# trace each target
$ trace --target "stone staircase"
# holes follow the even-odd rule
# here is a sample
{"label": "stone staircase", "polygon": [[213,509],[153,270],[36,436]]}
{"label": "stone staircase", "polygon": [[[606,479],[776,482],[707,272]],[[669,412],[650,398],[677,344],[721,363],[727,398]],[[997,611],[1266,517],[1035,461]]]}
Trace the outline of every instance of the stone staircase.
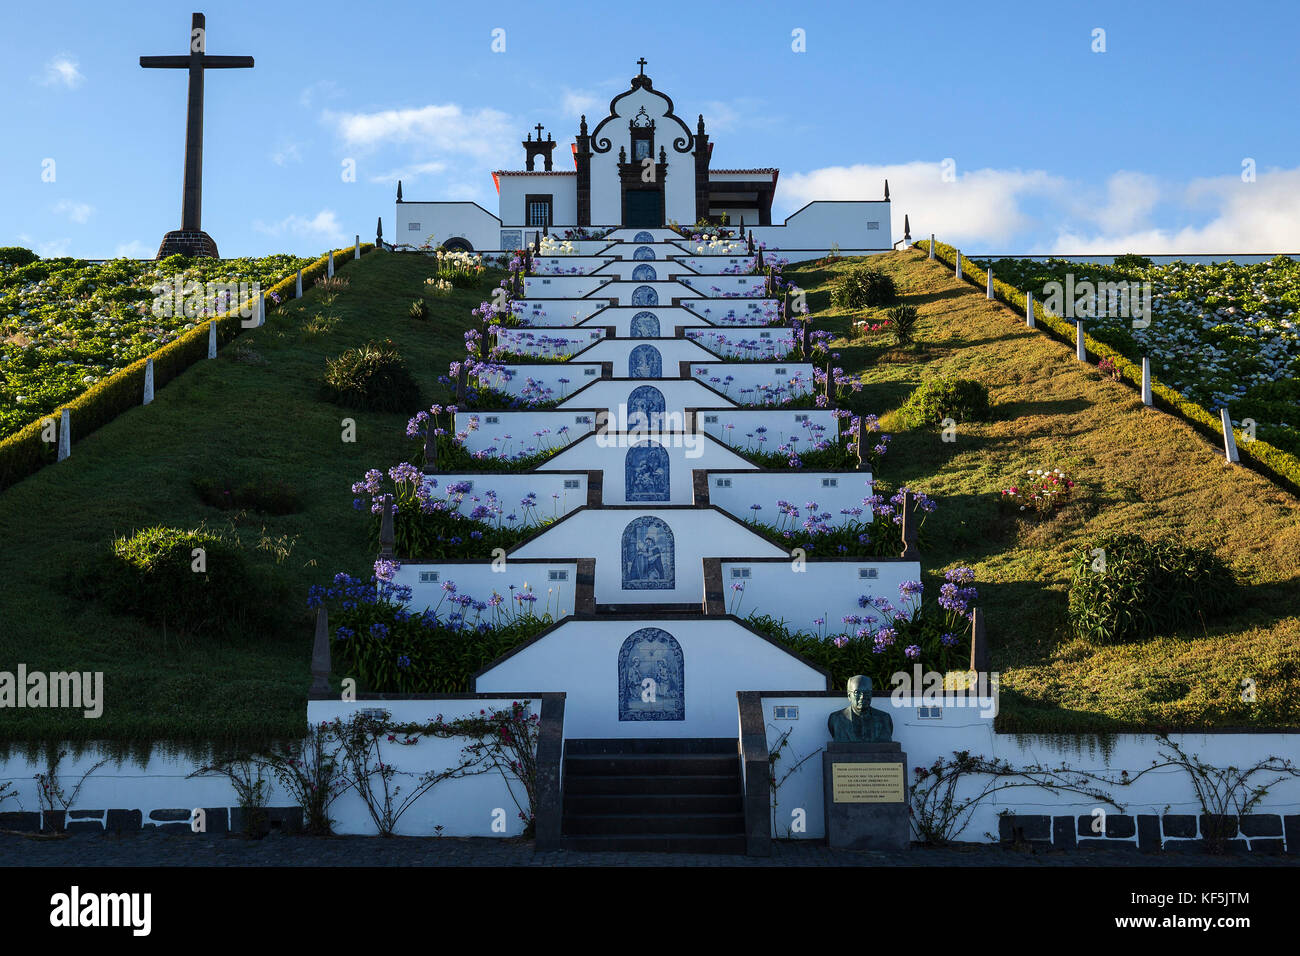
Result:
{"label": "stone staircase", "polygon": [[672,739],[568,739],[566,743],[563,772],[562,844],[564,849],[720,853],[745,853],[742,776],[736,738],[676,738]]}

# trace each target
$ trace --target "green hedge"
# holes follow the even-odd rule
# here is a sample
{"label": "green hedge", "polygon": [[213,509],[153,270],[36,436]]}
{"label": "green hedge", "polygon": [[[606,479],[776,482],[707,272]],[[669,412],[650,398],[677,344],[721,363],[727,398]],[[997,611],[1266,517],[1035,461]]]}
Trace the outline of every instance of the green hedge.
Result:
{"label": "green hedge", "polygon": [[[207,357],[209,330],[206,322],[141,359],[99,381],[85,392],[0,442],[0,491],[33,474],[45,465],[57,460],[57,443],[46,443],[41,437],[45,422],[52,418],[58,424],[64,408],[70,410],[70,429],[75,443],[126,411],[142,404],[145,367],[148,358],[154,359],[154,389],[160,388],[191,366]],[[226,345],[243,331],[242,317],[236,313],[216,317],[218,348]],[[268,316],[278,305],[269,298],[273,292],[285,300],[292,298],[296,279],[296,271],[264,291]],[[304,291],[318,277],[327,273],[328,253],[303,269]],[[351,261],[354,246],[335,250],[336,269]],[[373,243],[364,243],[361,248],[363,255],[373,249]]]}
{"label": "green hedge", "polygon": [[[1246,441],[1244,433],[1234,428],[1241,461],[1300,497],[1300,458],[1262,440]],[[1174,389],[1159,383],[1153,374],[1151,379],[1152,397],[1154,406],[1185,421],[1221,448],[1223,440],[1221,421],[1218,415],[1184,397]],[[1105,358],[1113,362],[1119,377],[1141,391],[1141,365],[1130,360],[1115,349],[1084,332],[1085,355],[1094,361]],[[1037,326],[1050,336],[1074,347],[1076,334],[1073,323],[1047,312],[1036,297],[1034,311]],[[994,299],[1025,316],[1026,294],[994,276]],[[987,276],[985,271],[972,268],[964,254],[961,261],[962,277],[982,290],[986,288]],[[935,258],[952,269],[956,260],[956,247],[935,241]],[[929,253],[930,241],[915,242],[915,247]]]}

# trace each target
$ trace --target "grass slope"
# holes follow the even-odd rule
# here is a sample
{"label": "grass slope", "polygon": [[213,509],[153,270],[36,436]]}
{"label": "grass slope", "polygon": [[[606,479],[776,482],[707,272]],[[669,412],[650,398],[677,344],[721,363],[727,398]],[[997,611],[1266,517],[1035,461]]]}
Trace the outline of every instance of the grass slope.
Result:
{"label": "grass slope", "polygon": [[[134,742],[254,742],[297,734],[303,729],[312,630],[304,604],[307,587],[342,571],[369,573],[365,523],[351,508],[349,485],[369,467],[386,468],[417,453],[402,431],[408,414],[351,413],[318,400],[317,382],[326,358],[371,338],[393,338],[432,397],[435,379],[459,353],[479,291],[429,299],[432,321],[411,321],[406,312],[433,266],[421,257],[374,254],[341,269],[351,287],[329,303],[316,291],[274,314],[268,327],[247,332],[216,361],[201,363],[159,392],[154,404],[131,412],[74,445],[73,456],[0,494],[0,670],[103,670],[106,710],[98,721],[65,711],[5,710],[0,725],[0,743],[59,739]],[[991,423],[962,426],[954,444],[926,432],[896,432],[880,477],[932,493],[941,506],[928,525],[923,563],[932,593],[946,567],[974,566],[1003,689],[1002,729],[1028,732],[1297,725],[1300,696],[1300,503],[1250,471],[1225,465],[1218,450],[1171,417],[1143,408],[1134,392],[1075,362],[1071,351],[1023,327],[1023,320],[952,279],[950,271],[908,250],[872,258],[920,309],[920,351],[902,352],[840,341],[841,366],[862,371],[861,409],[890,415],[925,376],[956,373],[985,381],[1001,416]],[[305,507],[284,517],[234,516],[234,529],[249,547],[264,543],[264,565],[288,593],[281,628],[227,642],[170,634],[73,597],[64,580],[118,535],[149,525],[230,527],[231,514],[202,505],[189,480],[233,466],[274,470],[303,487]],[[1251,581],[1246,608],[1228,623],[1132,645],[1095,647],[1068,635],[1064,622],[1067,555],[1091,533],[1111,529],[1168,534],[1216,548]],[[1086,494],[1055,518],[1038,524],[1000,514],[997,493],[1030,467],[1062,467],[1083,484]],[[808,293],[817,324],[844,334],[853,317],[830,308],[828,282],[852,260],[787,271]],[[1257,701],[1243,705],[1238,688],[1244,677],[1256,681]],[[343,417],[357,420],[356,444],[340,441]]]}
{"label": "grass slope", "polygon": [[[351,286],[332,300],[315,289],[274,313],[265,327],[246,331],[214,361],[201,362],[159,392],[153,404],[129,412],[81,441],[74,435],[73,455],[0,494],[0,669],[104,671],[105,714],[95,721],[68,710],[5,710],[0,721],[0,740],[259,741],[299,734],[304,727],[312,622],[304,604],[309,584],[327,582],[338,570],[370,574],[364,519],[352,510],[349,486],[369,467],[387,468],[418,451],[403,430],[410,413],[374,414],[342,409],[318,400],[318,381],[327,358],[371,338],[390,338],[399,346],[429,400],[449,361],[463,352],[462,335],[485,292],[456,290],[448,297],[428,297],[431,321],[412,321],[406,311],[434,267],[427,258],[376,253],[340,267]],[[232,529],[247,547],[255,550],[266,572],[281,581],[287,595],[278,629],[227,641],[170,633],[74,597],[66,576],[106,548],[112,538],[152,524]],[[231,467],[274,471],[302,488],[304,504],[299,513],[283,516],[238,515],[204,505],[190,484],[193,475],[220,475]],[[356,421],[356,443],[341,441],[344,417]]]}
{"label": "grass slope", "polygon": [[[861,371],[864,388],[856,407],[882,414],[883,429],[895,435],[879,477],[928,492],[940,503],[926,528],[932,549],[921,556],[929,590],[936,589],[944,569],[964,564],[975,568],[1003,696],[999,727],[1007,731],[1057,732],[1300,725],[1300,502],[1255,473],[1225,464],[1222,451],[1170,416],[1143,407],[1136,392],[1077,362],[1071,350],[1024,326],[1024,319],[953,278],[950,270],[909,249],[871,258],[871,264],[893,276],[905,301],[920,307],[918,352],[890,350],[840,338],[835,343],[845,370]],[[1099,647],[1073,637],[1066,626],[1067,559],[1091,534],[1115,530],[1172,535],[1185,542],[1212,547],[1248,580],[1245,607],[1229,620],[1135,644]],[[955,374],[984,381],[997,408],[994,422],[960,426],[955,443],[943,443],[937,433],[898,431],[895,411],[922,379]],[[1022,520],[999,512],[999,491],[1022,480],[1027,468],[1061,468],[1082,484],[1081,497],[1049,521]],[[830,306],[829,282],[861,260],[843,260],[827,266],[805,265],[786,274],[807,291],[816,324],[844,337],[853,317]],[[1255,681],[1256,702],[1242,702],[1240,687],[1245,678]]]}

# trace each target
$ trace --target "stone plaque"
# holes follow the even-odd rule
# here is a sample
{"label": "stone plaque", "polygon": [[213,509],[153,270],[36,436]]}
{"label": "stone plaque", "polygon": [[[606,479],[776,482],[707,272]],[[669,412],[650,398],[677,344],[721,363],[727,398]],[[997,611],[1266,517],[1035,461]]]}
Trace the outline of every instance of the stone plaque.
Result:
{"label": "stone plaque", "polygon": [[905,799],[902,763],[850,763],[836,762],[832,764],[833,803],[902,803]]}

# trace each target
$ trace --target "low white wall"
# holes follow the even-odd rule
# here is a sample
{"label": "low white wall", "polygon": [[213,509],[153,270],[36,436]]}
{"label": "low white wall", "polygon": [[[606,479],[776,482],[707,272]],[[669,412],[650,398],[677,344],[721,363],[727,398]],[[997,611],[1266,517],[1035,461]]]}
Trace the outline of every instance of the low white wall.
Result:
{"label": "low white wall", "polygon": [[500,249],[501,224],[499,218],[473,202],[402,202],[395,205],[396,231],[387,241],[396,245],[407,244],[418,247],[427,243],[436,246],[452,238],[462,238],[468,241],[476,251]]}
{"label": "low white wall", "polygon": [[[432,608],[442,617],[453,610],[445,584],[455,584],[455,594],[468,595],[477,601],[486,602],[496,593],[507,600],[501,607],[502,613],[510,614],[522,607],[511,596],[528,589],[538,597],[532,609],[539,616],[548,614],[557,619],[574,611],[577,560],[516,560],[512,557],[503,561],[436,561],[403,563],[392,580],[395,584],[412,588],[412,596],[407,605],[415,614]],[[494,611],[490,608],[481,612],[481,620],[494,621]],[[469,609],[465,613],[471,624],[480,619],[476,611]]]}
{"label": "low white wall", "polygon": [[754,241],[764,243],[768,249],[795,250],[825,250],[836,244],[843,251],[865,249],[886,251],[892,246],[891,203],[882,201],[813,201],[787,217],[783,225],[753,227]]}
{"label": "low white wall", "polygon": [[[491,457],[513,457],[530,449],[541,450],[563,447],[586,434],[594,432],[596,409],[502,411],[498,412],[457,412],[455,426],[457,434],[467,432],[464,445],[471,454],[493,449]],[[471,418],[476,419],[479,427],[468,432]]]}
{"label": "low white wall", "polygon": [[[707,436],[691,435],[680,436],[666,435],[651,439],[645,436],[608,433],[589,437],[568,447],[540,466],[539,471],[554,469],[583,469],[598,470],[603,473],[602,502],[608,505],[627,505],[626,458],[631,447],[652,442],[664,448],[668,458],[668,477],[669,499],[665,504],[688,505],[693,503],[692,471],[696,469],[721,468],[726,469],[753,469],[753,464]],[[688,446],[680,437],[691,440]]]}
{"label": "low white wall", "polygon": [[511,303],[511,309],[524,325],[536,327],[552,326],[557,327],[577,325],[588,319],[608,305],[608,301],[592,299],[530,298],[523,300],[516,300]]}
{"label": "low white wall", "polygon": [[[907,756],[909,778],[914,768],[952,759],[956,750],[1008,762],[1015,767],[1063,765],[1117,777],[1123,769],[1132,775],[1152,765],[1159,754],[1154,735],[1118,735],[1109,753],[1072,746],[1061,739],[994,733],[993,719],[974,708],[943,707],[938,718],[920,718],[916,699],[905,699],[906,707],[894,707],[889,698],[875,698],[874,706],[891,714],[895,738]],[[846,699],[762,696],[769,750],[776,746],[781,732],[792,731],[777,767],[778,776],[808,754],[824,749],[829,736],[826,721],[831,713],[847,705]],[[1055,794],[1036,788],[1004,790],[979,804],[959,840],[988,843],[987,833],[997,840],[999,812],[1088,816],[1099,806],[1115,814],[1114,808],[1073,794]],[[825,835],[821,756],[814,756],[779,787],[773,836],[821,840]],[[1216,767],[1245,767],[1270,756],[1293,757],[1299,743],[1294,735],[1262,734],[1173,734],[1170,738],[1187,752]],[[1128,814],[1201,813],[1189,775],[1176,767],[1149,774],[1130,786],[1098,787],[1112,795]],[[1300,810],[1300,780],[1289,779],[1273,787],[1254,813],[1295,813]],[[987,779],[974,777],[958,786],[958,800],[972,798]],[[789,830],[796,808],[807,811],[807,832],[790,834]],[[798,720],[776,720],[773,708],[779,705],[798,706]]]}
{"label": "low white wall", "polygon": [[[885,598],[901,611],[909,612],[913,604],[900,596],[898,587],[902,582],[921,578],[920,561],[865,559],[849,561],[808,559],[801,566],[788,558],[780,561],[722,561],[722,573],[728,611],[743,617],[755,612],[769,615],[785,622],[790,628],[815,633],[836,634],[856,631],[858,624],[844,624],[844,617],[851,615],[875,615],[878,627],[885,617],[880,612],[860,606],[860,596]],[[743,592],[735,593],[731,589],[735,583],[744,583]],[[825,622],[820,628],[814,623],[818,618]],[[928,595],[930,601],[937,600],[937,595]],[[864,578],[863,573],[877,575]]]}
{"label": "low white wall", "polygon": [[599,379],[601,371],[599,363],[573,361],[562,364],[551,363],[533,364],[512,364],[494,367],[479,377],[480,383],[501,392],[516,397],[526,395],[537,401],[563,400],[585,385]]}
{"label": "low white wall", "polygon": [[[472,487],[461,496],[455,510],[467,517],[494,495],[505,514],[487,520],[493,524],[510,527],[523,527],[558,518],[586,504],[588,491],[588,477],[587,473],[565,474],[554,472],[529,471],[521,473],[443,473],[424,477],[423,482],[428,487],[432,498],[445,501],[450,497],[447,488],[467,481]],[[525,510],[521,501],[529,494],[536,495],[537,505]],[[518,515],[515,522],[506,521],[506,515]]]}
{"label": "low white wall", "polygon": [[[811,448],[816,437],[833,442],[838,436],[838,420],[826,409],[787,410],[781,409],[726,409],[714,410],[702,405],[696,415],[697,426],[701,431],[713,435],[732,447],[773,452],[782,444],[792,438],[798,438],[794,448],[801,451]],[[815,432],[815,426],[823,426],[823,431]]]}
{"label": "low white wall", "polygon": [[685,337],[698,342],[717,355],[724,357],[742,357],[753,360],[781,359],[793,352],[796,344],[795,330],[787,328],[726,328],[704,327],[686,330]]}
{"label": "low white wall", "polygon": [[[634,305],[633,296],[639,290],[646,288],[652,289],[657,297],[657,304],[663,306],[671,306],[673,298],[681,298],[696,295],[692,290],[678,282],[653,281],[647,282],[615,281],[602,288],[599,293],[601,297],[615,300],[619,306],[629,307]],[[652,310],[656,306],[643,306]]]}
{"label": "low white wall", "polygon": [[[684,421],[684,410],[689,407],[726,408],[731,402],[699,382],[678,378],[665,379],[606,379],[598,381],[560,404],[560,408],[602,408],[608,411],[611,428],[623,429],[632,427],[633,423],[624,421],[619,406],[625,406],[630,395],[637,387],[650,386],[658,390],[663,396],[669,424],[663,425],[663,430],[680,430]],[[763,414],[763,410],[755,410],[752,414]],[[630,419],[630,408],[627,413]]]}
{"label": "low white wall", "polygon": [[604,338],[604,330],[600,328],[585,329],[516,327],[496,326],[497,341],[504,348],[512,352],[540,357],[553,357],[574,353]]}
{"label": "low white wall", "polygon": [[633,337],[632,319],[643,312],[649,312],[659,320],[659,337],[673,337],[677,327],[704,327],[708,323],[700,316],[684,308],[667,306],[649,307],[610,307],[587,318],[580,324],[615,328],[617,337]]}
{"label": "low white wall", "polygon": [[766,282],[763,276],[742,276],[713,274],[682,278],[681,282],[702,296],[708,298],[752,298],[764,296]]}
{"label": "low white wall", "polygon": [[633,378],[630,358],[632,351],[643,345],[648,345],[658,351],[661,361],[661,373],[663,377],[675,378],[679,376],[680,361],[711,361],[711,356],[699,345],[686,339],[668,338],[620,338],[605,338],[584,351],[574,360],[586,362],[612,362],[614,378]]}
{"label": "low white wall", "polygon": [[[816,503],[818,513],[830,513],[829,524],[838,525],[858,521],[865,523],[871,520],[872,508],[863,501],[871,496],[871,472],[824,472],[793,470],[788,472],[754,471],[709,475],[708,488],[709,502],[744,520],[754,519],[785,528],[793,524],[796,529],[809,514],[808,503]],[[799,510],[799,519],[782,519],[776,502],[786,500]],[[752,510],[754,504],[761,505],[760,511]]]}
{"label": "low white wall", "polygon": [[538,275],[546,276],[567,275],[590,275],[611,261],[609,258],[589,256],[535,256],[533,260],[533,271]]}
{"label": "low white wall", "polygon": [[737,363],[697,362],[690,366],[690,379],[700,381],[723,393],[729,399],[744,404],[771,402],[776,404],[794,397],[807,394],[814,390],[813,365],[803,363],[765,363],[753,362]]}
{"label": "low white wall", "polygon": [[643,260],[632,260],[628,251],[629,258],[612,261],[599,271],[599,275],[616,277],[625,282],[642,281],[634,279],[633,273],[642,265],[650,266],[654,273],[654,278],[649,282],[662,282],[669,279],[689,277],[696,275],[693,271],[676,261],[669,259]]}
{"label": "low white wall", "polygon": [[742,299],[682,298],[681,305],[705,319],[708,323],[719,326],[748,326],[765,325],[778,319],[779,301],[775,299],[755,298]]}
{"label": "low white wall", "polygon": [[545,299],[578,298],[586,297],[602,287],[611,284],[610,278],[602,276],[567,275],[555,276],[532,276],[524,278],[524,291],[525,299],[534,298]]}
{"label": "low white wall", "polygon": [[748,270],[754,262],[754,256],[742,255],[708,256],[682,255],[678,260],[700,275],[724,275],[729,273],[733,274]]}
{"label": "low white wall", "polygon": [[[727,620],[658,620],[649,616],[643,619],[608,621],[569,621],[478,677],[477,691],[490,692],[524,683],[540,692],[562,689],[565,693],[565,738],[593,738],[734,737],[738,731],[737,692],[755,683],[780,685],[785,689],[825,690],[825,676],[736,622]],[[644,627],[658,627],[675,637],[682,650],[685,703],[683,720],[619,720],[618,700],[622,681],[618,665],[619,648],[630,635]]]}
{"label": "low white wall", "polygon": [[[724,513],[714,510],[629,507],[618,509],[593,509],[578,511],[511,551],[511,558],[590,557],[595,558],[595,597],[598,604],[703,604],[703,558],[754,555],[760,557],[784,557],[786,553]],[[634,521],[647,515],[665,523],[673,535],[672,588],[623,588],[623,533]]]}
{"label": "low white wall", "polygon": [[[400,818],[395,833],[408,836],[432,836],[439,825],[443,836],[509,837],[522,835],[524,824],[502,773],[496,771],[442,782],[418,799]],[[360,711],[379,708],[388,711],[395,722],[427,723],[440,714],[447,720],[478,715],[480,710],[509,709],[513,701],[529,698],[505,692],[499,698],[361,701],[351,702],[314,700],[308,702],[308,719],[311,723],[347,719]],[[469,742],[468,738],[442,738],[422,736],[413,745],[380,745],[383,762],[412,777],[397,777],[394,782],[404,790],[396,802],[415,787],[417,778],[426,772],[443,770],[461,764],[461,749]],[[363,800],[352,790],[336,799],[330,814],[335,818],[335,832],[347,835],[374,835],[377,831]],[[511,779],[510,783],[520,804],[526,805],[527,798],[519,781]],[[540,712],[540,699],[530,700],[530,712]],[[493,831],[495,821],[504,819],[504,832]]]}

